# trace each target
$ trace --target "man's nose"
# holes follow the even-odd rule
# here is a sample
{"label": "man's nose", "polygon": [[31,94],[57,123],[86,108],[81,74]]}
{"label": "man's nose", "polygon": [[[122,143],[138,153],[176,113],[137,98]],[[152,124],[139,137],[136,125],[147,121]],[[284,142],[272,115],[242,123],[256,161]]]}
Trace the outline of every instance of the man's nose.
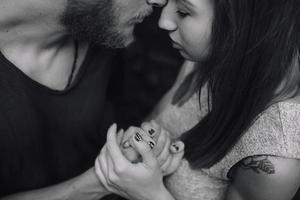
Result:
{"label": "man's nose", "polygon": [[167,2],[167,0],[145,0],[148,2],[146,3],[154,7],[160,7],[164,6]]}

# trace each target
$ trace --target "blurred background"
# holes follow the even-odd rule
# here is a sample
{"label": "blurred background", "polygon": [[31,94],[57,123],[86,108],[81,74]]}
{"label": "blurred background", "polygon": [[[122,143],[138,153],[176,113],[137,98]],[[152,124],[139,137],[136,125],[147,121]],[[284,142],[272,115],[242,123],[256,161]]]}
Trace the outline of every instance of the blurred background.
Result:
{"label": "blurred background", "polygon": [[160,8],[155,8],[154,12],[150,17],[146,18],[142,24],[138,24],[135,31],[136,40],[123,54],[119,59],[120,62],[114,72],[110,91],[111,92],[110,96],[114,106],[118,124],[122,127],[125,128],[131,125],[139,125],[145,117],[149,114],[165,92],[169,89],[174,82],[183,60],[182,58],[176,50],[172,48],[167,32],[165,32],[158,27],[158,21],[160,14]]}

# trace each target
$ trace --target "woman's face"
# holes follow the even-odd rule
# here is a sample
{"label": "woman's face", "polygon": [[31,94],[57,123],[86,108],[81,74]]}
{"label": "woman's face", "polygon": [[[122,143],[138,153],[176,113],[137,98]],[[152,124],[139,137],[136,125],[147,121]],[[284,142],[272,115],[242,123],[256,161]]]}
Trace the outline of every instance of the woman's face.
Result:
{"label": "woman's face", "polygon": [[173,47],[179,50],[182,56],[189,60],[196,61],[200,61],[208,54],[213,17],[213,0],[169,0],[167,4],[163,9],[159,22],[159,26],[163,29],[169,31],[169,35],[173,43]]}

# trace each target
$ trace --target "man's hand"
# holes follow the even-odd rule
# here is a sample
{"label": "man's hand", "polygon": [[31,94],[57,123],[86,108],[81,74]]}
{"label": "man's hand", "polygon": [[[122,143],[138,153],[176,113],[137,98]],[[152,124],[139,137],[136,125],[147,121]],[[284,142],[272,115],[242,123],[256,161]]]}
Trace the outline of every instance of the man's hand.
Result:
{"label": "man's hand", "polygon": [[141,135],[143,139],[149,146],[157,160],[160,167],[163,173],[163,175],[167,175],[173,173],[179,165],[181,159],[178,159],[179,157],[182,158],[183,155],[184,145],[181,141],[176,141],[172,142],[170,136],[169,132],[162,128],[156,123],[153,121],[150,122],[144,122],[141,126],[141,128],[131,127],[121,136],[118,133],[118,138],[122,137],[121,138],[121,150],[123,154],[127,159],[133,163],[141,162],[141,155],[133,148],[132,139],[131,139],[137,132]]}
{"label": "man's hand", "polygon": [[[154,199],[158,200],[162,199],[167,200],[174,200],[174,199],[165,187],[163,183],[163,175],[157,160],[153,153],[153,151],[146,139],[143,138],[143,135],[137,132],[130,139],[130,144],[138,151],[141,156],[141,162],[133,163],[126,159],[120,149],[119,141],[120,135],[117,136],[117,128],[115,124],[109,128],[106,143],[95,162],[95,169],[99,178],[108,191],[118,194],[126,198],[136,200],[147,200]],[[181,160],[180,154],[178,153],[171,165],[177,160]]]}

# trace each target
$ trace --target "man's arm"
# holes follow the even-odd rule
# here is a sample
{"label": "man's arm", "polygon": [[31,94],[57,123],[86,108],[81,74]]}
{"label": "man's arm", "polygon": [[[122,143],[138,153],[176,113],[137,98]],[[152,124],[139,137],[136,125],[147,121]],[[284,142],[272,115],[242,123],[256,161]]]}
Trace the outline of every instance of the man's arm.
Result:
{"label": "man's arm", "polygon": [[6,197],[1,198],[1,200],[98,200],[105,196],[109,194],[109,193],[102,185],[96,175],[94,167],[79,176],[65,182],[49,187],[30,191],[11,195]]}
{"label": "man's arm", "polygon": [[241,161],[232,171],[233,182],[228,191],[227,198],[225,199],[232,200],[275,200],[291,200],[296,193],[300,185],[300,160],[294,159],[290,159],[278,157],[261,155],[262,156],[255,156],[249,157]]}

